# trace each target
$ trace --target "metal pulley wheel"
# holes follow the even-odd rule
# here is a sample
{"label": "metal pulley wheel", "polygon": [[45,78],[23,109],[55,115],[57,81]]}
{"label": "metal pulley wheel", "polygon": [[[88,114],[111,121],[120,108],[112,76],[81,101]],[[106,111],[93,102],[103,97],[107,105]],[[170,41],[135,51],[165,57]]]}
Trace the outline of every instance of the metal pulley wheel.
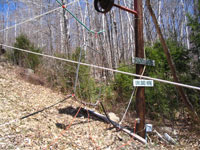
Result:
{"label": "metal pulley wheel", "polygon": [[111,10],[111,9],[114,5],[114,0],[94,0],[94,4],[95,10],[102,13],[106,13]]}

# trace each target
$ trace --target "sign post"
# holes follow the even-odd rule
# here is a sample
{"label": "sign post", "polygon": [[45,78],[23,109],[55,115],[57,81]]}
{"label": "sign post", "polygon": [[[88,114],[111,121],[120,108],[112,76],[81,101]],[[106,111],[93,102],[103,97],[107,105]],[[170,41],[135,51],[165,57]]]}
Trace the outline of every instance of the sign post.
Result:
{"label": "sign post", "polygon": [[[112,7],[115,6],[126,11],[131,13],[135,15],[135,56],[142,59],[144,58],[144,48],[143,29],[143,1],[141,0],[134,0],[134,10],[131,10],[127,8],[120,6],[114,3],[114,0],[94,0],[94,6],[97,11],[102,13],[106,13],[111,10]],[[144,95],[145,91],[144,87],[138,87],[138,89],[136,93],[136,108],[137,116],[140,120],[140,123],[137,124],[136,129],[137,133],[142,137],[145,138],[145,99]],[[139,62],[136,66],[136,74],[137,74],[141,75],[143,71],[144,67],[144,64],[140,63],[139,65]],[[148,62],[148,64],[151,64],[151,62]]]}

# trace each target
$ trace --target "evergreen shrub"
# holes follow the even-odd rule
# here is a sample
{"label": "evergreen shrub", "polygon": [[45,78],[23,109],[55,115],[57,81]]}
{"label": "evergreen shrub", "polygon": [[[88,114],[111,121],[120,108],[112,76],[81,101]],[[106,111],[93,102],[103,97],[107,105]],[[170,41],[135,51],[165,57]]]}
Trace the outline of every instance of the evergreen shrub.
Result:
{"label": "evergreen shrub", "polygon": [[[30,68],[34,70],[35,70],[37,66],[41,63],[41,56],[24,52],[14,49],[13,48],[13,53],[10,53],[11,56],[8,57],[16,64],[26,68]],[[22,49],[28,50],[34,52],[40,53],[43,51],[39,48],[36,48],[32,42],[31,44],[31,42],[26,35],[22,34],[16,38],[16,42],[14,43],[14,47],[16,47]]]}
{"label": "evergreen shrub", "polygon": [[[96,84],[94,79],[91,77],[90,72],[90,67],[86,66],[80,65],[79,72],[78,80],[76,90],[76,95],[85,100],[91,101],[95,101],[98,96],[99,90],[99,89]],[[57,61],[57,66],[60,66],[60,70],[57,73],[59,85],[65,90],[63,91],[69,91],[73,92],[75,84],[76,72],[76,71],[78,64],[74,64],[67,62],[65,62]],[[82,49],[78,47],[72,55],[71,58],[72,60],[77,61],[79,60],[80,52]],[[65,58],[69,57],[68,56],[64,54],[58,54],[58,53],[54,56]],[[83,51],[82,50],[81,62],[85,62],[85,55]]]}
{"label": "evergreen shrub", "polygon": [[[180,98],[176,89],[175,86],[163,83],[157,82],[156,81],[153,88],[146,88],[145,90],[146,100],[147,112],[153,117],[167,117],[168,119],[173,118],[174,114],[173,114],[182,104],[180,106]],[[160,42],[156,42],[152,47],[146,47],[146,51],[147,57],[148,59],[155,60],[155,66],[147,66],[145,73],[145,75],[156,78],[158,78],[166,80],[173,81],[173,78],[166,59],[162,46]],[[187,73],[189,70],[189,65],[188,67],[189,62],[188,51],[182,46],[178,43],[174,41],[169,39],[167,42],[168,47],[176,68],[177,74],[182,82],[184,82],[182,79],[187,78],[188,80]]]}
{"label": "evergreen shrub", "polygon": [[[132,93],[133,89],[133,79],[135,79],[131,76],[119,73],[117,73],[115,74],[114,83],[114,89],[118,94],[117,100],[122,101],[120,102],[127,101],[128,101]],[[118,70],[126,72],[133,73],[135,72],[135,67],[131,66],[126,66],[128,65],[121,64],[119,68],[118,69]]]}

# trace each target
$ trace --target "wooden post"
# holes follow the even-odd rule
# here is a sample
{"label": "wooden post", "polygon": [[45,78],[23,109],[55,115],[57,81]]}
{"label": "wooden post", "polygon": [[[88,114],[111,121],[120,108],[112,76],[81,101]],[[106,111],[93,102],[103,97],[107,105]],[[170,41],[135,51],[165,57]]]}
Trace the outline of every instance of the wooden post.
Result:
{"label": "wooden post", "polygon": [[[134,8],[137,13],[135,16],[135,57],[144,58],[144,47],[143,30],[143,4],[142,0],[134,0]],[[143,87],[138,87],[136,95],[136,108],[137,116],[140,120],[140,121],[137,125],[136,129],[137,135],[138,133],[141,137],[145,138],[145,98],[144,94],[145,92],[145,88]],[[144,65],[141,65],[137,64],[136,67],[136,74],[140,74],[141,75],[143,71],[144,67]]]}

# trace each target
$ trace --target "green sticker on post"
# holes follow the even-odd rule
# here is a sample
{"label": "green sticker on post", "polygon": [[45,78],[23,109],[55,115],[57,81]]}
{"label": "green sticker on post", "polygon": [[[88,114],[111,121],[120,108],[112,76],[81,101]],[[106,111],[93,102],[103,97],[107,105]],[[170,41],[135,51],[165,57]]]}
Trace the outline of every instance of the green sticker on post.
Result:
{"label": "green sticker on post", "polygon": [[147,65],[151,66],[155,66],[155,60],[144,59],[144,58],[133,57],[132,59],[132,63],[135,64]]}

